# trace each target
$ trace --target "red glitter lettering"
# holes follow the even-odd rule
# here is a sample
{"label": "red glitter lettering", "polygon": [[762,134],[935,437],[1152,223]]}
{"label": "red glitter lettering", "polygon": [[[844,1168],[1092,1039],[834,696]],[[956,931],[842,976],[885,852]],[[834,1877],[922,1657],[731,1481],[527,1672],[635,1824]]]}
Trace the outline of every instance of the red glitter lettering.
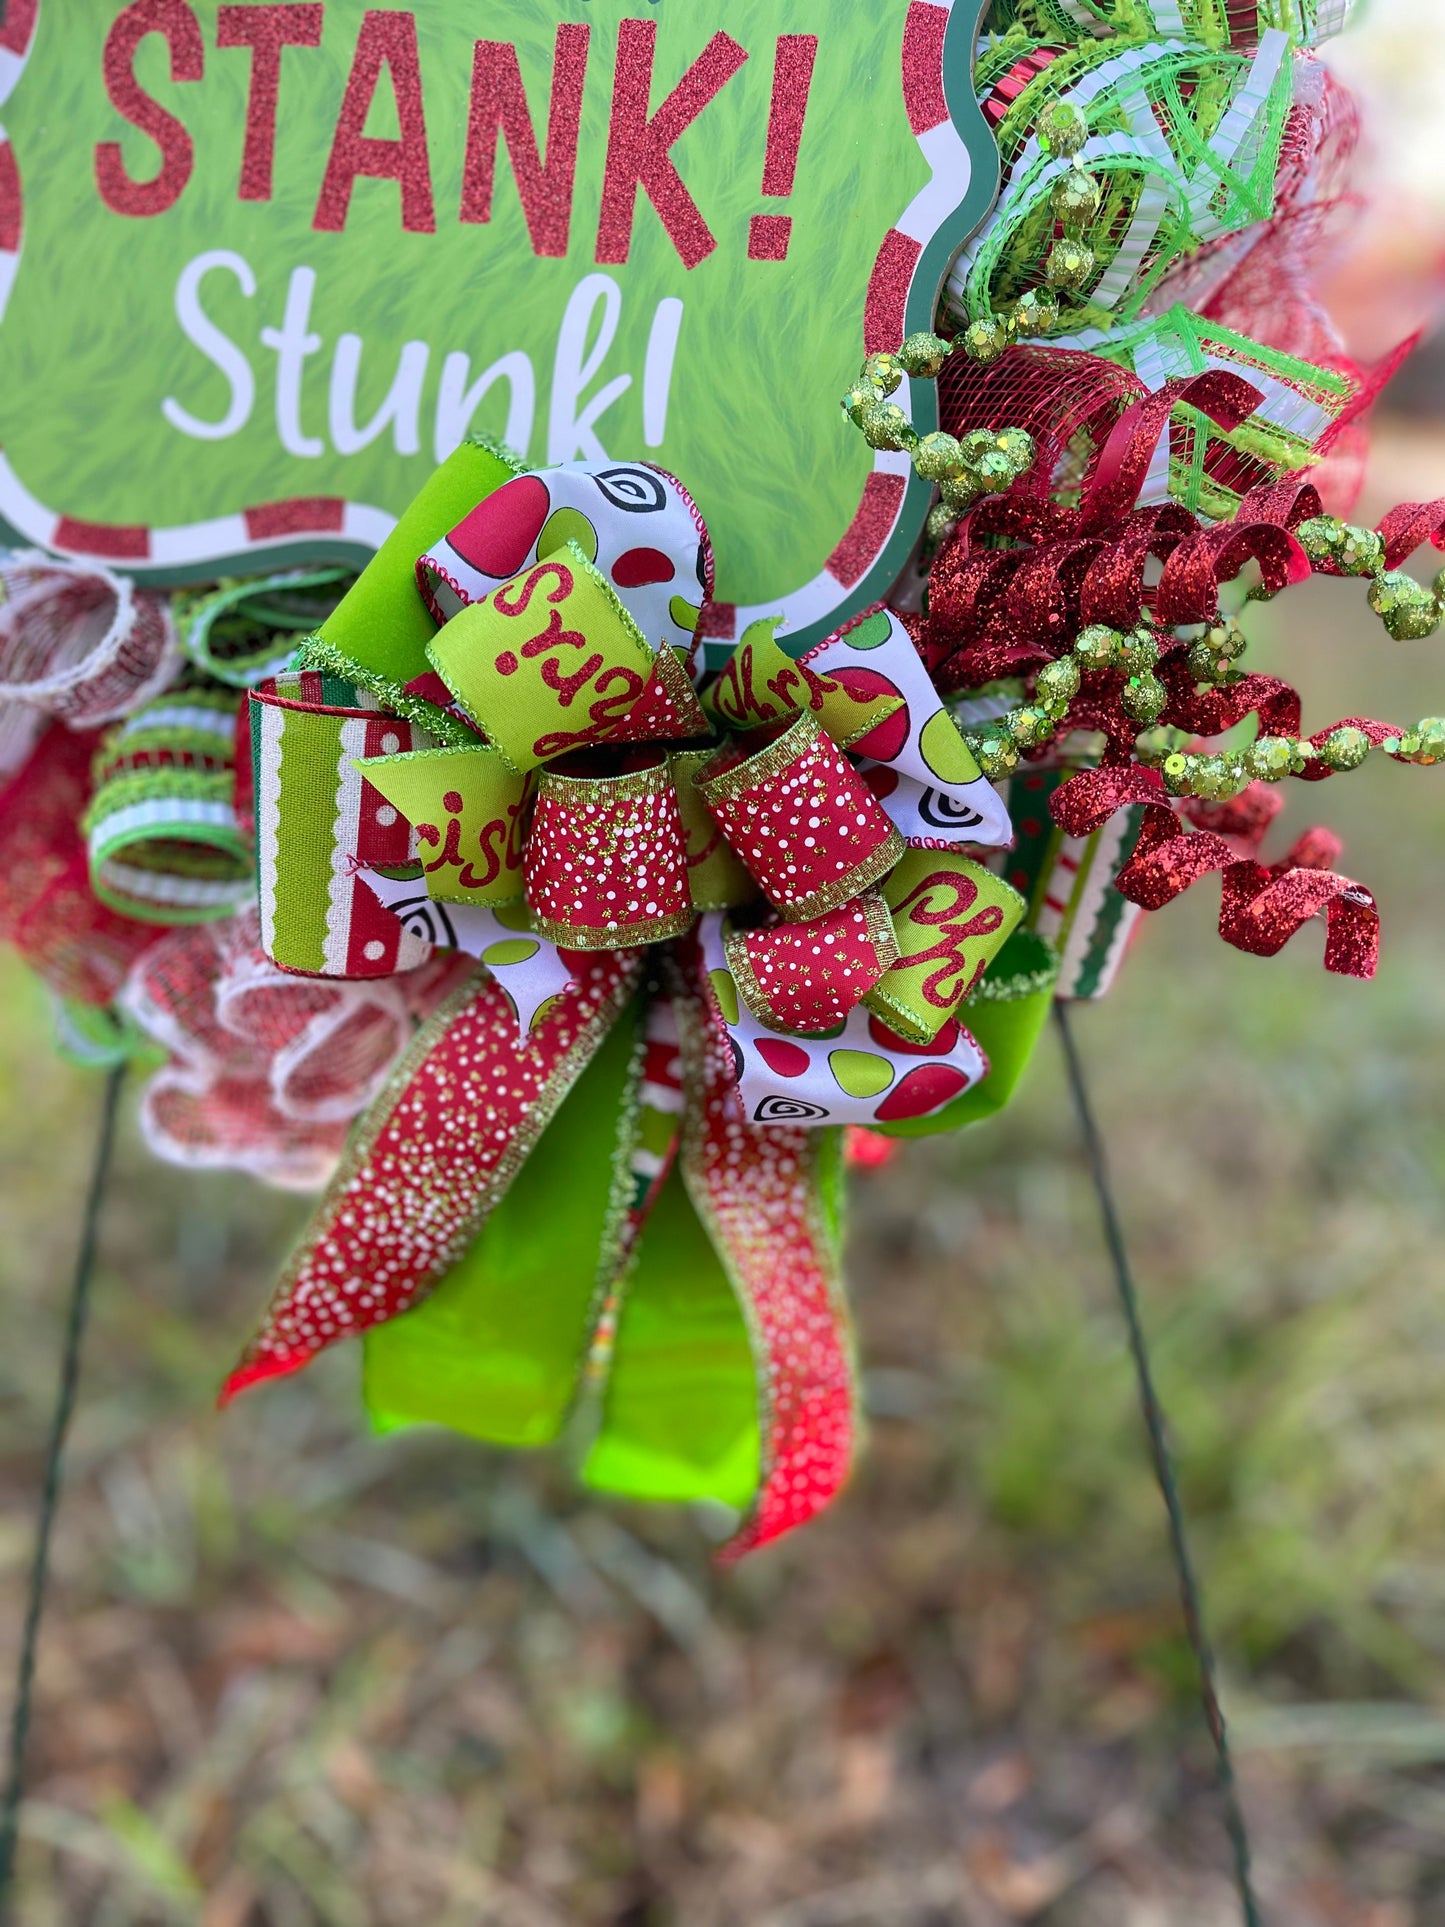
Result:
{"label": "red glitter lettering", "polygon": [[134,76],[134,57],[139,44],[151,32],[161,33],[168,43],[171,81],[198,81],[204,76],[204,42],[196,16],[184,0],[136,0],[118,15],[105,40],[102,65],[107,95],[118,113],[155,143],[161,154],[161,169],[151,181],[137,182],[127,172],[119,142],[98,142],[94,157],[95,178],[101,198],[114,213],[130,217],[151,217],[173,206],[190,179],[194,158],[193,141],[184,125],[141,87]]}
{"label": "red glitter lettering", "polygon": [[748,53],[725,33],[717,32],[651,118],[649,114],[657,28],[653,21],[622,20],[620,28],[596,254],[598,263],[623,265],[628,261],[638,186],[646,192],[686,268],[694,268],[716,248],[716,241],[668,154],[673,144],[746,62]]}
{"label": "red glitter lettering", "polygon": [[[319,231],[340,232],[345,228],[353,188],[357,177],[396,180],[401,188],[402,227],[406,232],[435,233],[434,209],[415,20],[411,13],[369,9],[364,16],[312,227]],[[384,66],[388,69],[397,109],[401,138],[393,140],[365,136],[363,130]]]}
{"label": "red glitter lettering", "polygon": [[963,921],[978,899],[978,887],[969,879],[945,871],[928,875],[895,909],[895,917],[904,917],[917,928],[939,927],[941,937],[932,947],[909,954],[905,960],[910,969],[936,962],[943,966],[929,977],[921,990],[926,1001],[936,1009],[953,1010],[978,981],[987,962],[986,956],[973,967],[963,949],[970,937],[989,937],[1003,924],[1003,910],[997,906],[987,906],[976,915]]}
{"label": "red glitter lettering", "polygon": [[568,248],[583,95],[591,31],[586,24],[562,24],[557,28],[545,163],[540,153],[514,44],[479,40],[474,49],[469,119],[460,210],[461,222],[485,224],[491,220],[498,142],[505,140],[534,253],[540,257],[565,257]]}
{"label": "red glitter lettering", "polygon": [[253,51],[238,199],[264,202],[272,199],[274,154],[282,51],[285,46],[316,48],[321,42],[324,10],[322,4],[221,5],[217,19],[217,46],[222,49],[248,47]]}
{"label": "red glitter lettering", "polygon": [[551,560],[534,566],[528,575],[498,589],[492,597],[493,606],[506,617],[516,617],[525,613],[539,587],[550,579],[555,586],[546,592],[545,599],[548,604],[559,604],[573,592],[574,583],[572,572],[563,565]]}

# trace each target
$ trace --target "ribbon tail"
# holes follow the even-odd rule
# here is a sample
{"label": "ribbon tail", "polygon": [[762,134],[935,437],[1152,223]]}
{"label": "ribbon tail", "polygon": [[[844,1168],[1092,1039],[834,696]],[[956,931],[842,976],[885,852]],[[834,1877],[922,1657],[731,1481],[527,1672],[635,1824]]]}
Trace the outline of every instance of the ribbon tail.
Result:
{"label": "ribbon tail", "polygon": [[1226,871],[1219,934],[1234,947],[1261,956],[1275,956],[1306,923],[1323,912],[1326,920],[1325,968],[1332,973],[1370,979],[1378,966],[1379,916],[1373,896],[1360,884],[1331,870],[1285,864],[1269,870],[1255,863],[1241,862]]}
{"label": "ribbon tail", "polygon": [[638,952],[614,952],[575,958],[573,988],[558,999],[527,1039],[519,1044],[514,1006],[490,976],[470,980],[424,1025],[363,1122],[282,1280],[261,1328],[222,1391],[223,1404],[251,1384],[299,1370],[336,1339],[360,1334],[408,1310],[461,1259],[636,988],[643,962]]}
{"label": "ribbon tail", "polygon": [[599,1266],[615,1213],[614,1150],[620,1117],[635,1109],[636,1022],[630,1010],[612,1027],[459,1264],[407,1313],[364,1334],[363,1393],[373,1424],[383,1432],[414,1424],[439,1424],[490,1443],[523,1448],[542,1447],[562,1435],[575,1411],[610,1274]]}
{"label": "ribbon tail", "polygon": [[752,1339],[758,1387],[761,1440],[761,1478],[750,1518],[722,1554],[729,1562],[807,1522],[831,1501],[847,1479],[855,1441],[854,1373],[849,1322],[841,1281],[835,1207],[839,1142],[837,1132],[757,1127],[749,1122],[739,1093],[731,1044],[703,978],[697,951],[684,952],[674,999],[689,1097],[682,1131],[681,1170],[692,1204],[730,1279]]}
{"label": "ribbon tail", "polygon": [[708,1498],[743,1512],[758,1491],[760,1463],[757,1382],[753,1343],[733,1284],[689,1199],[676,1156],[685,1103],[677,1021],[673,999],[665,994],[652,1001],[638,1035],[638,1082],[615,1149],[612,1215],[598,1273],[599,1308],[588,1367],[597,1421],[582,1473],[593,1488],[628,1497],[682,1503]]}
{"label": "ribbon tail", "polygon": [[604,1383],[610,1367],[624,1290],[642,1233],[677,1162],[684,1098],[676,1016],[670,996],[660,992],[651,998],[637,1029],[630,1084],[614,1152],[611,1201],[602,1245],[597,1282],[597,1310],[588,1364],[588,1375],[594,1384]]}

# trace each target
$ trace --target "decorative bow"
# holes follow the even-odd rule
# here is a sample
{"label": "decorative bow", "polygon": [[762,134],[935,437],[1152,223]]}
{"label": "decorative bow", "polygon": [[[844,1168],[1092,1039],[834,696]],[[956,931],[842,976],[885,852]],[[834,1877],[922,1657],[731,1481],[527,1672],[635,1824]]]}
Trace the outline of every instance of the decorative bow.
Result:
{"label": "decorative bow", "polygon": [[584,1384],[596,1405],[588,1480],[633,1495],[718,1498],[752,1513],[733,1550],[760,1544],[813,1515],[846,1476],[853,1430],[849,1345],[837,1256],[838,1132],[813,1127],[866,1121],[906,1133],[958,1123],[1006,1097],[1042,1020],[1050,977],[1048,946],[1014,932],[1023,899],[967,851],[1008,841],[1008,816],[939,699],[902,620],[873,610],[795,662],[761,622],[709,685],[700,674],[698,619],[713,582],[702,517],[676,479],[647,465],[581,464],[518,475],[488,448],[468,443],[451,458],[298,661],[250,698],[262,944],[284,971],[364,980],[414,970],[438,947],[469,952],[483,965],[427,1022],[360,1126],[228,1392],[296,1369],[340,1336],[367,1333],[367,1397],[382,1423],[437,1418],[488,1439],[531,1445],[557,1435]]}

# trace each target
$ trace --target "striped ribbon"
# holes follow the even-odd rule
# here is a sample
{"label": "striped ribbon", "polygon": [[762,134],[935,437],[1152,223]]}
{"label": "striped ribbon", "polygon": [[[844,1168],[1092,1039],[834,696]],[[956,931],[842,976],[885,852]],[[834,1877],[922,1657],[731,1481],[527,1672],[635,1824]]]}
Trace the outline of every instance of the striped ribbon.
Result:
{"label": "striped ribbon", "polygon": [[253,887],[251,861],[237,822],[235,806],[235,733],[238,698],[224,689],[181,687],[140,706],[107,738],[96,759],[94,792],[84,819],[92,891],[103,904],[140,921],[170,924],[198,923],[229,916],[249,898]]}

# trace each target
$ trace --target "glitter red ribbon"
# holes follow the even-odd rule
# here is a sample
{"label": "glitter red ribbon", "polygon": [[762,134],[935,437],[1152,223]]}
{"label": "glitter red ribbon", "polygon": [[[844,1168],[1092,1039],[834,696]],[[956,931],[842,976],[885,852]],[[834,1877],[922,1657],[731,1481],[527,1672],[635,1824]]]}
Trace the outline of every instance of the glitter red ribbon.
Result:
{"label": "glitter red ribbon", "polygon": [[854,1438],[852,1364],[836,1246],[821,1209],[818,1164],[826,1150],[818,1133],[749,1123],[737,1083],[731,1043],[706,991],[698,949],[689,944],[678,969],[678,1016],[687,1073],[682,1159],[689,1192],[744,1306],[757,1357],[762,1421],[762,1478],[751,1516],[724,1556],[736,1558],[809,1521],[837,1494],[848,1473]]}
{"label": "glitter red ribbon", "polygon": [[640,953],[624,951],[569,958],[575,983],[520,1042],[514,1008],[494,979],[473,980],[446,1002],[420,1032],[354,1138],[299,1250],[284,1275],[260,1331],[224,1387],[223,1400],[256,1382],[297,1371],[338,1338],[357,1335],[411,1307],[464,1255],[492,1203],[500,1196],[637,986]]}
{"label": "glitter red ribbon", "polygon": [[1335,973],[1370,978],[1378,962],[1379,920],[1374,898],[1364,886],[1332,869],[1341,846],[1328,832],[1308,831],[1282,860],[1266,867],[1253,854],[1281,803],[1265,785],[1255,783],[1228,805],[1190,809],[1201,827],[1192,830],[1162,799],[1162,786],[1154,772],[1134,767],[1083,772],[1050,798],[1051,813],[1072,836],[1092,833],[1120,808],[1145,803],[1144,821],[1134,853],[1115,881],[1125,898],[1151,911],[1162,908],[1209,873],[1222,873],[1220,935],[1234,947],[1262,956],[1273,956],[1317,914],[1326,916],[1325,968]]}

